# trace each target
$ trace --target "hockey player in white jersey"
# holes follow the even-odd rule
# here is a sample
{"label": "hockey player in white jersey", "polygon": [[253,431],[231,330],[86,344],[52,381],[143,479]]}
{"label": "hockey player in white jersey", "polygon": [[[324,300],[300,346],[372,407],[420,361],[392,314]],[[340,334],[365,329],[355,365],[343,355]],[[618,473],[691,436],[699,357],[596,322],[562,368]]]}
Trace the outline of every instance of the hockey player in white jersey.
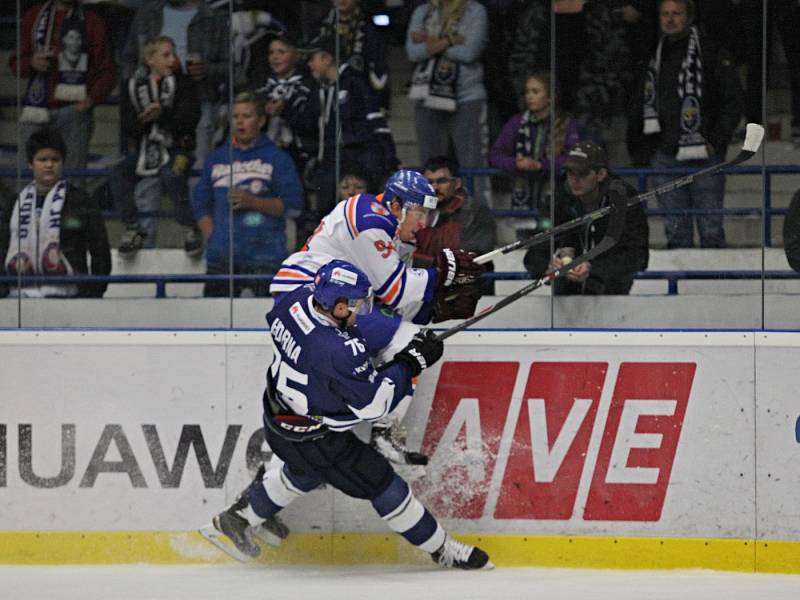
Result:
{"label": "hockey player in white jersey", "polygon": [[[311,281],[320,267],[333,259],[347,260],[366,273],[375,291],[376,299],[382,307],[391,309],[405,321],[422,325],[445,318],[466,318],[473,314],[454,314],[450,309],[443,315],[446,298],[452,299],[463,286],[474,282],[484,268],[472,262],[473,254],[456,249],[445,249],[438,258],[435,267],[424,269],[410,267],[416,232],[434,223],[436,216],[437,195],[421,173],[410,170],[399,170],[389,178],[381,195],[359,194],[339,203],[322,221],[301,250],[288,257],[280,267],[270,287],[270,292],[277,296]],[[397,321],[391,334],[398,337],[393,346],[387,347],[387,322],[379,326],[360,317],[359,322],[371,349],[385,351],[377,360],[388,360],[419,328],[397,331]]]}
{"label": "hockey player in white jersey", "polygon": [[271,518],[292,501],[326,483],[353,497],[368,500],[387,525],[443,566],[470,569],[492,568],[485,551],[450,538],[435,517],[415,498],[406,481],[396,474],[386,458],[351,432],[351,428],[364,421],[373,422],[392,414],[412,386],[412,378],[441,358],[444,345],[427,329],[416,334],[405,348],[396,353],[392,364],[375,371],[355,316],[369,313],[373,290],[366,275],[352,264],[335,259],[321,268],[312,283],[285,294],[267,315],[275,354],[267,375],[267,385],[263,400],[265,436],[273,452],[283,462],[252,483],[227,510],[215,516],[211,525],[201,529],[201,533],[225,552],[243,561],[258,556],[261,551],[253,538],[253,530]]}

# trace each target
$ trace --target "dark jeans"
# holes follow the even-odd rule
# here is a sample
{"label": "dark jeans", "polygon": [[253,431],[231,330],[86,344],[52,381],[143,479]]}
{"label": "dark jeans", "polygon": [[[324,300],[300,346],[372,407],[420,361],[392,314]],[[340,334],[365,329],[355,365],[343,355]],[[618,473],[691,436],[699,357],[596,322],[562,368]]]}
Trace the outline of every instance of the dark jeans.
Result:
{"label": "dark jeans", "polygon": [[142,177],[136,174],[137,154],[129,154],[113,167],[109,180],[113,200],[123,222],[128,227],[138,225],[141,230],[147,233],[148,246],[154,245],[157,228],[158,216],[150,213],[157,213],[160,207],[162,195],[166,194],[174,205],[175,217],[179,224],[189,227],[194,227],[195,223],[189,200],[187,177],[175,173],[172,168],[175,156],[154,176]]}
{"label": "dark jeans", "polygon": [[[693,222],[696,222],[700,240],[700,246],[704,248],[725,248],[726,244],[721,215],[696,215],[672,214],[664,217],[666,235],[669,248],[691,248],[693,244]],[[723,205],[725,179],[722,174],[698,179],[690,185],[659,195],[658,200],[661,209],[721,209]],[[652,167],[690,167],[705,168],[721,162],[721,157],[714,157],[704,161],[680,161],[659,151],[652,160]],[[659,186],[675,178],[671,176],[655,176],[653,180],[653,186]]]}

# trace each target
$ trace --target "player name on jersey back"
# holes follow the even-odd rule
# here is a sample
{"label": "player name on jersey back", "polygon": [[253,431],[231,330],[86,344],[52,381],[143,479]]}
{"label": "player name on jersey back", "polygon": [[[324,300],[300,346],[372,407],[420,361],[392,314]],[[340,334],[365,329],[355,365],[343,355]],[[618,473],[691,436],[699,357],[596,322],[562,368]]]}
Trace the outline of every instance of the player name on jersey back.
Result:
{"label": "player name on jersey back", "polygon": [[[270,331],[276,346],[280,347],[287,359],[296,364],[298,359],[302,351],[302,347],[296,341],[290,332],[278,317],[271,324]],[[296,305],[299,309],[299,304]]]}

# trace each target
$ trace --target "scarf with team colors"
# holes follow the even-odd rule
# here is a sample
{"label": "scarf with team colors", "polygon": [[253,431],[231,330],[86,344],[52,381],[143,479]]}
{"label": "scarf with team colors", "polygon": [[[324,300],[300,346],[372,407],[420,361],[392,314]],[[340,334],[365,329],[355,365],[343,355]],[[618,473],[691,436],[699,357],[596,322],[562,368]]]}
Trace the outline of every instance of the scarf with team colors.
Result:
{"label": "scarf with team colors", "polygon": [[[9,249],[5,261],[6,272],[11,275],[72,275],[74,270],[60,249],[60,238],[63,207],[66,199],[67,184],[61,179],[47,194],[37,220],[36,202],[37,198],[36,185],[33,181],[22,190],[14,207],[10,223]],[[77,291],[76,286],[42,286],[38,288],[25,288],[25,296],[73,296]]]}
{"label": "scarf with team colors", "polygon": [[[698,28],[692,24],[690,28],[687,49],[680,69],[678,81],[678,94],[681,101],[681,133],[678,144],[679,148],[675,159],[682,161],[708,159],[706,140],[700,131],[702,123],[701,112],[701,103],[703,88],[703,76],[702,53]],[[661,60],[661,54],[665,38],[662,35],[655,53],[648,66],[644,95],[645,96],[643,133],[647,135],[655,134],[661,131],[657,106],[657,85]]]}
{"label": "scarf with team colors", "polygon": [[[423,106],[430,109],[451,112],[456,111],[456,88],[459,72],[459,64],[451,60],[441,53],[417,64],[412,74],[408,98],[421,101]],[[442,14],[438,8],[432,5],[428,9],[424,22],[425,31],[430,35],[441,37],[448,34],[455,35],[460,19],[455,19],[446,24],[442,22]]]}
{"label": "scarf with team colors", "polygon": [[[88,47],[87,31],[83,8],[78,4],[67,13],[62,22],[59,43],[53,45],[52,37],[55,20],[54,0],[49,0],[42,7],[34,23],[32,31],[32,47],[34,52],[60,48],[55,58],[58,72],[58,80],[53,96],[55,100],[72,103],[81,102],[87,98]],[[34,71],[28,82],[23,102],[23,108],[20,118],[20,122],[41,124],[49,122],[50,118],[48,107],[48,72]],[[78,44],[77,48],[73,48],[71,44]]]}
{"label": "scarf with team colors", "polygon": [[[172,106],[175,98],[176,88],[175,76],[171,75],[157,79],[152,75],[147,67],[141,66],[128,83],[128,90],[132,105],[137,113],[141,113],[148,105],[158,102],[163,109]],[[156,175],[161,167],[167,164],[170,158],[169,150],[173,142],[171,135],[165,130],[159,127],[156,121],[152,121],[147,133],[141,137],[136,169],[137,175],[145,177]]]}

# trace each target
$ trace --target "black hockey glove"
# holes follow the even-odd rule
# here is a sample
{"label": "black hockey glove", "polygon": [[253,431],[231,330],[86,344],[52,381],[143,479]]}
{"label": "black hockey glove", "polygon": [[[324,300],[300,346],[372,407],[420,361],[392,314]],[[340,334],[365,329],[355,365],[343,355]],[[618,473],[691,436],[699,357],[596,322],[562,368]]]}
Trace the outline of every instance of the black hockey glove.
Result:
{"label": "black hockey glove", "polygon": [[436,286],[438,290],[449,287],[453,285],[465,285],[475,282],[481,273],[485,270],[484,266],[473,262],[473,259],[477,254],[459,249],[455,250],[448,248],[443,248],[437,256],[436,261],[436,267],[439,273]]}
{"label": "black hockey glove", "polygon": [[406,366],[409,370],[412,377],[416,377],[425,369],[431,366],[440,359],[443,353],[443,342],[437,339],[434,333],[429,330],[423,329],[413,337],[409,344],[394,356],[394,361],[398,362]]}
{"label": "black hockey glove", "polygon": [[481,292],[477,285],[473,284],[471,285],[461,285],[455,286],[441,290],[435,294],[432,322],[437,323],[448,320],[455,319],[464,319],[474,316],[478,301],[481,296]]}

